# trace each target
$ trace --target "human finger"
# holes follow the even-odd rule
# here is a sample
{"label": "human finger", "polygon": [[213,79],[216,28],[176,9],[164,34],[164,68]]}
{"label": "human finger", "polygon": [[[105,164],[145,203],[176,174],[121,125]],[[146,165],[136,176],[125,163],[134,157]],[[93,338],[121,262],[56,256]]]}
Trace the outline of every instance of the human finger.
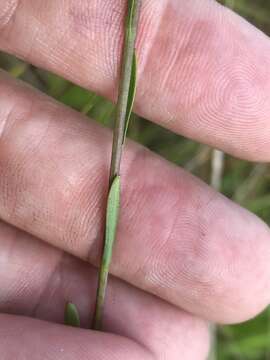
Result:
{"label": "human finger", "polygon": [[[255,216],[227,199],[188,173],[176,167],[136,144],[129,142],[126,148],[122,171],[123,194],[117,240],[111,271],[116,276],[158,296],[188,311],[214,321],[227,322],[241,321],[255,315],[268,304],[270,293],[270,256],[269,227]],[[0,103],[1,111],[0,118],[2,133],[0,144],[0,216],[5,221],[42,239],[55,246],[98,265],[102,243],[108,172],[111,147],[111,132],[96,124],[87,122],[81,116],[23,85],[11,80],[2,74],[0,81],[1,95]]]}
{"label": "human finger", "polygon": [[[144,0],[137,48],[139,61],[138,86],[136,109],[138,113],[176,132],[223,150],[234,155],[251,160],[269,161],[270,157],[270,95],[269,57],[270,41],[265,35],[232,12],[224,8],[214,1]],[[59,74],[74,82],[110,97],[115,97],[123,34],[123,19],[126,1],[120,0],[104,0],[96,2],[85,0],[78,1],[70,0],[61,2],[36,0],[4,0],[0,12],[0,49],[16,55],[34,64]]]}
{"label": "human finger", "polygon": [[[67,301],[75,303],[79,311],[82,327],[89,328],[94,311],[96,288],[97,271],[94,267],[19,230],[0,222],[0,280],[1,284],[0,303],[0,312],[5,313],[26,316],[63,324],[64,308]],[[110,277],[108,286],[104,312],[103,330],[129,339],[139,344],[153,354],[156,359],[179,359],[180,354],[183,359],[205,359],[208,351],[209,341],[207,324],[202,320],[175,307],[114,277]]]}

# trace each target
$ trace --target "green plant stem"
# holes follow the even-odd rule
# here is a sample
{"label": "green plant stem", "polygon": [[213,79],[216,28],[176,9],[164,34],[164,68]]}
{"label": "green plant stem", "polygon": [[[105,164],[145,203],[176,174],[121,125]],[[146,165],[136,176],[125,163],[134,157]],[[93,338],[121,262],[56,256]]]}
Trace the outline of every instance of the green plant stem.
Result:
{"label": "green plant stem", "polygon": [[[92,329],[101,330],[102,326],[103,311],[109,271],[112,255],[113,244],[115,239],[116,229],[118,220],[120,189],[120,167],[126,129],[126,125],[128,121],[129,112],[128,105],[130,99],[136,91],[132,91],[132,73],[134,73],[135,44],[139,19],[141,0],[128,0],[128,6],[127,17],[125,27],[125,37],[122,58],[122,62],[118,95],[118,100],[116,110],[116,116],[114,128],[112,152],[109,183],[109,195],[107,207],[106,226],[103,253],[99,273],[98,285],[95,310]],[[111,221],[114,223],[109,223]]]}
{"label": "green plant stem", "polygon": [[118,93],[119,95],[116,110],[116,117],[114,130],[110,176],[110,185],[116,176],[120,174],[120,166],[124,139],[128,100],[133,62],[135,48],[135,44],[138,24],[140,6],[141,0],[128,0],[128,14],[126,22],[125,39],[122,58],[122,66],[119,87]]}

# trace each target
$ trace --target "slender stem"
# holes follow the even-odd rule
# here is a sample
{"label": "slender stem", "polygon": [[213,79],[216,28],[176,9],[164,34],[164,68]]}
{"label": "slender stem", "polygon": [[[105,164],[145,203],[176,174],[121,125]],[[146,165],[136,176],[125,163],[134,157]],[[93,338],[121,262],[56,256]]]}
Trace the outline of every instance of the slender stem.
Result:
{"label": "slender stem", "polygon": [[[127,107],[129,94],[135,47],[141,0],[128,0],[128,9],[125,30],[125,37],[122,58],[122,62],[118,95],[118,100],[116,110],[116,116],[114,128],[112,152],[110,173],[109,186],[110,190],[115,179],[119,176],[119,189],[120,187],[120,167],[124,141],[126,120],[127,116]],[[104,242],[103,254],[99,272],[98,287],[97,292],[96,305],[93,323],[93,329],[97,330],[101,330],[104,304],[108,278],[110,262],[111,262],[113,241],[107,244],[105,235]]]}
{"label": "slender stem", "polygon": [[116,110],[116,117],[114,130],[110,176],[110,183],[112,182],[115,176],[120,174],[120,166],[122,154],[123,142],[125,128],[126,114],[129,91],[130,80],[131,76],[133,59],[138,23],[140,6],[141,0],[128,0],[128,14],[126,22],[125,40],[122,57],[122,67],[118,93],[119,95]]}
{"label": "slender stem", "polygon": [[220,191],[222,183],[222,177],[224,169],[224,165],[225,155],[222,151],[215,149],[214,149],[212,153],[212,157],[211,161],[212,163],[211,180],[211,184],[213,188],[219,191]]}

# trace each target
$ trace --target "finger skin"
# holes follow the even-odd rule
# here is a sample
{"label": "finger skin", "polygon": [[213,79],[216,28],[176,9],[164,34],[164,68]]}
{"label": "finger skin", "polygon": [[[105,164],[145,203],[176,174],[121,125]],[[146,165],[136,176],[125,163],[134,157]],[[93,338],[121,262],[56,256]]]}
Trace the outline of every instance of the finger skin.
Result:
{"label": "finger skin", "polygon": [[[142,13],[137,48],[139,63],[138,86],[136,108],[138,113],[176,132],[218,148],[240,157],[252,160],[269,161],[270,157],[270,95],[269,57],[270,43],[266,36],[235,14],[221,6],[217,2],[208,0],[181,1],[177,0],[143,0]],[[30,62],[59,74],[81,85],[114,99],[116,93],[123,36],[123,21],[126,1],[122,0],[81,1],[71,0],[61,2],[37,0],[4,0],[0,10],[0,49],[14,54]]]}
{"label": "finger skin", "polygon": [[[88,329],[94,312],[97,272],[92,266],[42,242],[4,223],[0,223],[0,250],[1,254],[0,271],[1,292],[0,297],[0,311],[5,313],[28,316],[63,324],[64,308],[67,301],[75,303],[79,311],[82,326]],[[209,336],[207,326],[205,322],[151,295],[133,287],[113,277],[110,277],[106,297],[103,330],[129,339],[139,344],[153,354],[156,359],[162,359],[178,360],[180,355],[183,360],[202,360],[206,359],[209,347]]]}
{"label": "finger skin", "polygon": [[119,336],[103,332],[97,332],[48,323],[43,321],[9,315],[0,315],[0,342],[1,356],[5,359],[14,359],[22,360],[26,359],[45,360],[78,360],[76,359],[87,360],[91,359],[100,360],[125,360],[129,355],[131,360],[153,360],[154,358],[151,353],[136,343],[126,338]]}
{"label": "finger skin", "polygon": [[[255,315],[268,304],[270,292],[270,256],[269,227],[255,216],[231,202],[191,175],[172,165],[136,144],[129,142],[126,148],[122,171],[122,183],[123,191],[120,221],[111,272],[116,276],[156,295],[188,311],[212,320],[222,322],[235,322],[244,320]],[[102,239],[111,143],[111,132],[93,123],[89,124],[79,115],[44,96],[2,75],[0,82],[1,97],[0,101],[2,132],[0,147],[0,218],[48,242],[96,265],[99,261]]]}

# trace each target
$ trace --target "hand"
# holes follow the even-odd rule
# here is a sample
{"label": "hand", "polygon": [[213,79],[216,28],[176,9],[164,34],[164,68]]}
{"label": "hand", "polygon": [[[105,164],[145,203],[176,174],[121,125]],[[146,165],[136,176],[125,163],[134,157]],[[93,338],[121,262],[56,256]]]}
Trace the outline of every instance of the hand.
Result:
{"label": "hand", "polygon": [[[268,227],[257,218],[219,194],[197,179],[134,143],[128,141],[123,162],[123,193],[121,218],[105,312],[105,333],[62,326],[64,302],[70,300],[77,304],[86,328],[92,315],[95,300],[96,272],[102,240],[102,231],[111,143],[111,132],[94,123],[89,123],[80,115],[1,72],[0,123],[1,132],[0,153],[0,215],[3,221],[0,230],[1,287],[0,298],[1,313],[0,320],[0,349],[2,359],[68,360],[181,359],[201,360],[206,358],[209,345],[208,322],[232,323],[242,321],[254,316],[268,304],[270,297],[270,235]],[[251,160],[270,161],[270,114],[269,39],[240,18],[213,1],[144,0],[138,45],[139,77],[136,112],[178,133],[219,148],[236,156]],[[115,97],[116,80],[121,50],[121,24],[125,0],[78,1],[2,0],[0,10],[0,48],[111,98]]]}

